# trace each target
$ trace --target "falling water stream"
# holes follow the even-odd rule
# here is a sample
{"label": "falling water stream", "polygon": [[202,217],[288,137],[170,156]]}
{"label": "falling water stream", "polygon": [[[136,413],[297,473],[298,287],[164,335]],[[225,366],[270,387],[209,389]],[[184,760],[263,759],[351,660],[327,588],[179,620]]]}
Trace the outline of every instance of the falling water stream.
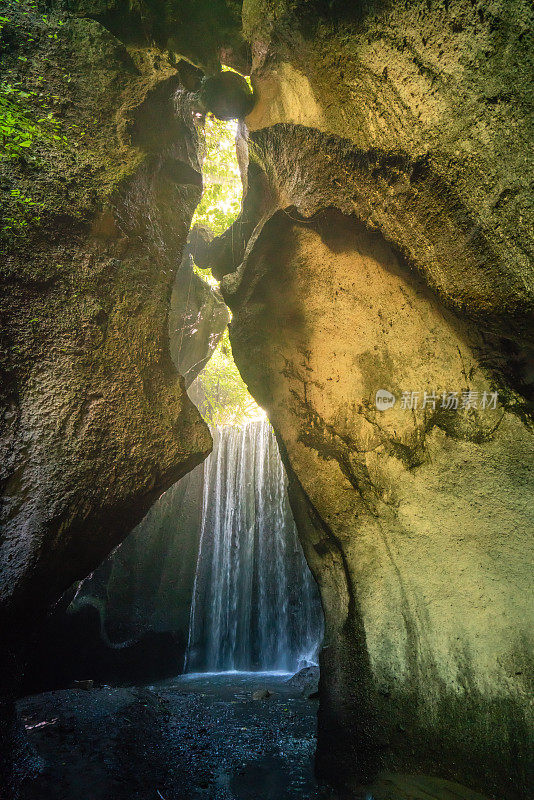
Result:
{"label": "falling water stream", "polygon": [[286,479],[273,430],[266,419],[247,423],[244,427],[220,426],[213,431],[214,450],[205,463],[201,535],[190,620],[186,671],[278,671],[291,672],[315,661],[322,634],[322,615],[317,587],[304,559],[287,497]]}

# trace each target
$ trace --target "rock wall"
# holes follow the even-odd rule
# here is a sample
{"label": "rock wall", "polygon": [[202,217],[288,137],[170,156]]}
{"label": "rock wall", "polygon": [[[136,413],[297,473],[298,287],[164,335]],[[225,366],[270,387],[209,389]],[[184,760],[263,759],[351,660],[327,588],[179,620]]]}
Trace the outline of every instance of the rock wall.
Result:
{"label": "rock wall", "polygon": [[[0,367],[0,484],[1,488],[0,593],[1,679],[0,794],[14,778],[12,756],[23,765],[24,746],[13,725],[11,700],[21,679],[20,652],[50,606],[75,581],[88,575],[140,520],[160,493],[205,458],[212,448],[209,431],[185,393],[184,381],[171,361],[168,330],[171,293],[193,213],[201,194],[199,139],[179,55],[152,46],[141,24],[129,49],[98,21],[60,11],[46,14],[26,2],[3,6],[0,40],[2,84],[16,88],[16,99],[23,100],[30,119],[40,121],[31,147],[0,161],[1,217],[0,313],[2,321]],[[181,299],[179,281],[174,285],[173,320],[178,326]],[[207,44],[189,36],[189,47],[200,56]],[[210,303],[197,284],[194,301]],[[180,343],[186,348],[189,331]]]}
{"label": "rock wall", "polygon": [[229,312],[218,290],[209,286],[194,270],[191,254],[186,252],[176,276],[171,297],[169,320],[169,332],[171,357],[178,370],[184,377],[185,387],[189,388],[209,360],[227,326],[229,319]]}
{"label": "rock wall", "polygon": [[[138,638],[148,631],[175,631],[183,641],[182,657],[187,643],[190,610],[197,561],[201,521],[204,466],[199,465],[161,496],[141,523],[91,578],[84,582],[78,596],[70,606],[73,611],[89,601],[102,600],[102,620],[106,634],[112,642],[119,643]],[[183,658],[175,673],[182,670]]]}
{"label": "rock wall", "polygon": [[63,598],[61,604],[50,614],[28,652],[22,691],[26,694],[68,687],[75,680],[89,680],[108,685],[141,685],[175,676],[183,671],[188,635],[190,611],[197,560],[201,521],[204,465],[199,465],[160,497],[142,521],[96,570]]}
{"label": "rock wall", "polygon": [[[526,2],[457,2],[363,3],[348,9],[341,3],[244,3],[243,16],[253,52],[252,80],[258,102],[249,117],[247,195],[242,215],[231,231],[211,245],[210,261],[233,313],[231,340],[236,361],[255,399],[269,411],[290,477],[293,507],[308,560],[321,587],[328,631],[322,659],[318,773],[348,787],[367,780],[379,770],[421,772],[454,779],[505,798],[526,797],[532,719],[528,697],[532,668],[529,599],[534,509],[532,499],[532,277],[526,145],[531,135],[528,92],[532,47]],[[374,400],[380,388],[396,396],[396,405],[379,411]],[[441,398],[456,391],[459,404]],[[405,394],[417,392],[417,408]]]}

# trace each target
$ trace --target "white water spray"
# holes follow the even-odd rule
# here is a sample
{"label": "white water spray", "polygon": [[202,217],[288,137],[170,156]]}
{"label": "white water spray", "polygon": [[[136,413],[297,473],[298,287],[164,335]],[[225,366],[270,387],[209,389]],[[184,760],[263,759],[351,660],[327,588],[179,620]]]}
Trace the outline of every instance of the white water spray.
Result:
{"label": "white water spray", "polygon": [[190,621],[186,671],[274,670],[292,672],[315,661],[322,636],[322,613],[317,589],[303,556],[287,497],[286,478],[273,431],[267,420],[249,422],[244,427],[220,426],[213,431],[214,450],[204,464],[204,486],[201,536]]}

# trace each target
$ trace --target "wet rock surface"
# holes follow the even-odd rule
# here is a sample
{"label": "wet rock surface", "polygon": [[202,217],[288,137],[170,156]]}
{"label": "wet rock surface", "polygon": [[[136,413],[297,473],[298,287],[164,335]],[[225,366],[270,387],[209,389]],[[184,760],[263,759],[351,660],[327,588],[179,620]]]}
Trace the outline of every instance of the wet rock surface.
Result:
{"label": "wet rock surface", "polygon": [[114,685],[138,685],[179,674],[183,669],[201,523],[203,483],[203,465],[199,465],[160,497],[143,520],[126,539],[95,571],[64,597],[47,619],[27,649],[22,692],[26,694],[68,687],[73,679],[82,679],[92,676],[102,683]]}
{"label": "wet rock surface", "polygon": [[311,665],[310,666],[304,667],[288,679],[286,686],[294,690],[298,690],[305,696],[318,693],[318,689],[320,674],[319,666]]}
{"label": "wet rock surface", "polygon": [[[520,642],[528,640],[526,599],[531,579],[524,556],[531,551],[533,437],[520,412],[522,398],[488,366],[480,328],[451,313],[381,234],[332,209],[300,219],[294,208],[285,207],[259,223],[238,270],[223,279],[224,292],[233,312],[231,339],[237,363],[257,401],[265,408],[283,446],[293,509],[308,560],[321,589],[326,622],[325,647],[322,652],[319,723],[319,762],[324,777],[368,782],[380,768],[428,771],[521,799],[527,787],[529,706],[526,680],[532,655]],[[465,407],[447,413],[440,405],[443,394],[469,392],[479,399],[496,391],[501,399],[497,408]],[[400,399],[411,392],[435,394],[435,407],[406,408]],[[397,404],[383,412],[374,402],[378,389],[394,392]],[[287,172],[283,202],[302,186]],[[303,170],[306,159],[304,148],[298,160]],[[514,744],[510,747],[509,726],[514,730]]]}
{"label": "wet rock surface", "polygon": [[[532,674],[532,652],[527,628],[533,517],[532,350],[533,293],[529,190],[524,179],[532,112],[525,69],[531,69],[531,10],[523,0],[485,5],[465,1],[313,5],[297,2],[265,3],[249,0],[242,12],[253,55],[251,79],[257,102],[247,121],[248,164],[243,212],[230,231],[211,243],[211,262],[233,314],[230,337],[236,362],[256,401],[265,408],[278,436],[289,476],[292,506],[308,561],[320,585],[326,621],[325,646],[321,655],[318,767],[341,786],[369,780],[380,768],[432,772],[511,799],[528,795],[529,744],[533,723],[526,674]],[[397,399],[387,410],[375,402],[381,389]],[[497,391],[497,407],[484,407],[482,398]],[[442,403],[450,392],[460,398],[457,409]],[[463,403],[464,394],[477,400],[477,406]]]}
{"label": "wet rock surface", "polygon": [[[26,788],[21,800],[145,800],[343,800],[485,800],[483,796],[457,784],[420,775],[382,774],[370,785],[357,787],[347,795],[337,796],[330,787],[317,785],[313,772],[316,732],[317,702],[303,699],[294,689],[289,689],[287,675],[260,673],[193,675],[147,687],[50,692],[20,701],[19,711],[41,770],[41,777]],[[272,694],[266,703],[253,700],[254,693],[268,689]]]}
{"label": "wet rock surface", "polygon": [[188,245],[187,249],[176,277],[172,292],[169,319],[169,331],[171,356],[175,365],[184,378],[186,389],[190,386],[211,357],[229,321],[229,312],[218,290],[211,287],[198,275],[194,271]]}
{"label": "wet rock surface", "polygon": [[[194,210],[201,194],[198,135],[174,66],[144,53],[132,55],[99,23],[77,19],[53,19],[45,36],[40,15],[29,12],[24,19],[25,30],[13,25],[9,49],[2,53],[2,66],[30,92],[42,81],[65,102],[58,114],[58,137],[43,137],[30,169],[22,158],[2,162],[2,211],[8,214],[13,190],[39,199],[40,218],[14,236],[2,226],[2,248],[9,252],[0,269],[2,327],[0,400],[3,410],[0,426],[1,475],[0,626],[6,643],[12,639],[14,648],[64,590],[95,567],[144,515],[161,492],[200,462],[211,449],[210,433],[186,395],[183,382],[170,357],[168,335],[169,298]],[[158,118],[157,131],[150,131],[147,119]],[[59,66],[69,64],[69,77]]]}
{"label": "wet rock surface", "polygon": [[[236,675],[206,678],[202,676],[135,689],[102,689],[54,692],[26,699],[18,705],[31,742],[45,766],[39,783],[27,791],[24,800],[77,800],[80,796],[98,800],[205,800],[247,800],[252,797],[267,800],[291,800],[318,797],[313,772],[317,702],[301,699],[285,686],[286,676],[263,675],[244,677]],[[272,693],[268,701],[260,703],[252,699],[254,692],[266,688]]]}

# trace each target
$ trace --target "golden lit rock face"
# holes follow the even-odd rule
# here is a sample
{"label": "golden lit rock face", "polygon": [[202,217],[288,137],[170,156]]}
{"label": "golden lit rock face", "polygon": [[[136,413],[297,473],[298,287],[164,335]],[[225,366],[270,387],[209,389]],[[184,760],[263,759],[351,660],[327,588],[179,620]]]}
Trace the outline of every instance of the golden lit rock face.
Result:
{"label": "golden lit rock face", "polygon": [[[440,775],[507,798],[525,796],[529,731],[532,727],[526,677],[533,667],[529,615],[534,443],[531,430],[532,274],[527,255],[529,218],[525,174],[528,122],[524,80],[526,5],[520,2],[475,12],[469,4],[374,4],[370,11],[293,16],[288,4],[246,2],[244,13],[254,58],[252,80],[258,100],[250,116],[248,192],[241,220],[212,247],[213,263],[233,312],[231,336],[235,359],[255,399],[266,408],[279,437],[290,480],[293,507],[308,559],[321,587],[327,625],[326,647],[323,652],[318,762],[320,774],[352,785],[383,769]],[[396,404],[384,411],[376,409],[376,391],[383,389],[395,395]],[[443,397],[457,392],[460,408],[448,407]]]}
{"label": "golden lit rock face", "polygon": [[[494,392],[493,378],[474,357],[478,341],[471,330],[442,307],[379,234],[333,210],[300,223],[281,210],[268,222],[248,256],[240,288],[244,296],[234,309],[232,341],[236,359],[255,397],[265,408],[284,446],[296,513],[309,562],[321,586],[327,623],[323,680],[328,689],[321,708],[320,763],[330,776],[344,750],[346,778],[365,775],[379,764],[389,766],[402,758],[405,770],[418,770],[430,747],[442,748],[431,771],[477,782],[472,748],[463,749],[467,729],[471,732],[480,764],[497,763],[510,721],[503,722],[504,708],[516,726],[524,725],[529,657],[522,644],[529,638],[528,584],[533,508],[531,467],[534,451],[531,432],[515,414],[501,406],[481,408]],[[480,408],[449,410],[441,407],[443,393],[470,391]],[[377,411],[374,398],[378,389],[387,389],[398,398],[393,408]],[[526,751],[506,755],[507,770],[521,770]],[[418,392],[418,409],[402,408],[402,393]],[[367,729],[355,732],[356,719],[339,717],[346,705]],[[447,763],[451,752],[457,753],[457,767]],[[332,752],[332,736],[340,747]]]}
{"label": "golden lit rock face", "polygon": [[[244,1],[243,20],[253,53],[252,82],[257,103],[247,119],[250,131],[266,130],[279,123],[299,125],[340,138],[371,159],[383,153],[395,171],[395,162],[408,157],[414,171],[410,186],[395,185],[396,196],[387,195],[388,208],[383,207],[389,177],[383,175],[383,197],[377,203],[374,197],[355,197],[356,202],[368,204],[369,221],[406,252],[405,232],[422,243],[420,257],[410,256],[422,270],[447,251],[452,263],[433,278],[440,289],[440,278],[451,279],[458,267],[464,274],[450,291],[451,302],[472,301],[465,296],[479,269],[497,273],[497,282],[507,287],[508,298],[489,295],[476,300],[486,307],[532,307],[534,281],[531,270],[529,177],[532,166],[528,143],[532,133],[531,120],[530,73],[532,68],[531,7],[523,0],[495,3],[490,9],[476,8],[466,1],[400,4],[387,2],[331,4],[330,11],[310,13],[305,3]],[[432,195],[424,216],[420,207],[428,191]],[[348,194],[350,171],[340,179]],[[358,182],[352,187],[355,194],[364,189]],[[468,251],[471,259],[464,265],[463,258]],[[331,187],[324,183],[325,199]],[[412,225],[405,219],[413,212]]]}

